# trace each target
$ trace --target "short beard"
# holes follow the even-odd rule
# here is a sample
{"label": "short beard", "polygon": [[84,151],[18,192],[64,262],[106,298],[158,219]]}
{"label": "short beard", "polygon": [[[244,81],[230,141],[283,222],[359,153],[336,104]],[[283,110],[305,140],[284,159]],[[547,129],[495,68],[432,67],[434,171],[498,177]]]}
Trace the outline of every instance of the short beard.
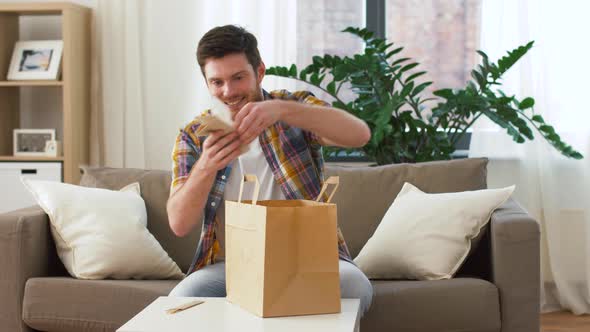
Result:
{"label": "short beard", "polygon": [[[256,90],[257,92],[255,97],[255,101],[262,101],[264,100],[263,95],[261,84],[256,83]],[[256,71],[255,73],[255,78],[257,82],[258,80],[258,75]]]}

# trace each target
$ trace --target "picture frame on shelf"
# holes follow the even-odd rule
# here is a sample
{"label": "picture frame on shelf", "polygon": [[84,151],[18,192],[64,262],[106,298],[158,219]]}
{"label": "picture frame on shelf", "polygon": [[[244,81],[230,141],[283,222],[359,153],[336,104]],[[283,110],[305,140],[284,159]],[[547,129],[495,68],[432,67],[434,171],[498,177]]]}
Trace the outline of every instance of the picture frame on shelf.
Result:
{"label": "picture frame on shelf", "polygon": [[43,157],[48,156],[46,149],[46,141],[55,141],[56,138],[55,129],[13,129],[13,152],[14,156],[34,156]]}
{"label": "picture frame on shelf", "polygon": [[50,157],[60,157],[62,154],[62,143],[61,141],[53,140],[47,140],[46,143],[44,151],[45,152],[45,156]]}
{"label": "picture frame on shelf", "polygon": [[14,48],[9,69],[7,76],[7,80],[58,80],[61,73],[61,61],[63,50],[63,40],[41,40],[39,41],[17,41]]}

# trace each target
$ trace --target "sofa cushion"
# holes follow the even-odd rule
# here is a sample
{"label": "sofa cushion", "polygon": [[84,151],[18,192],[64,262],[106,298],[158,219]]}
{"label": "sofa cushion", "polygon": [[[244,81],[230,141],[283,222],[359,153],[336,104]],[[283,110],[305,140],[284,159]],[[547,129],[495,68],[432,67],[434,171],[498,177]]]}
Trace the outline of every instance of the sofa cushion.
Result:
{"label": "sofa cushion", "polygon": [[371,308],[361,322],[361,331],[387,331],[406,332],[426,331],[449,332],[466,331],[491,332],[500,331],[501,326],[498,290],[495,285],[481,279],[463,278],[458,278],[449,280],[431,281],[401,281],[373,280],[374,295]]}
{"label": "sofa cushion", "polygon": [[[491,332],[500,330],[500,319],[498,290],[494,285],[484,280],[467,278],[458,278],[441,281],[405,281],[373,280],[374,297],[371,308],[361,322],[361,330],[372,331],[468,331]],[[178,281],[170,280],[151,280],[131,281],[109,280],[78,280],[66,277],[30,278],[26,284],[23,306],[23,321],[29,326],[37,330],[52,331],[113,331],[121,326],[159,296],[166,296]]]}
{"label": "sofa cushion", "polygon": [[31,278],[26,282],[23,304],[23,321],[32,328],[43,331],[114,331],[134,316],[159,296],[166,296],[178,282],[178,280],[80,280],[67,277],[48,277],[46,278]]}
{"label": "sofa cushion", "polygon": [[[332,201],[338,205],[338,222],[351,254],[353,258],[357,256],[361,249],[372,235],[388,209],[400,191],[405,182],[409,182],[428,193],[458,192],[462,191],[483,189],[487,188],[487,158],[474,158],[448,161],[441,161],[412,164],[400,164],[375,167],[348,167],[330,166],[326,167],[326,176],[340,176],[340,185]],[[481,237],[486,232],[480,232]]]}
{"label": "sofa cushion", "polygon": [[83,175],[79,184],[85,186],[117,190],[133,182],[139,182],[141,189],[141,194],[146,206],[148,221],[148,230],[160,243],[164,249],[179,266],[183,273],[187,271],[194,255],[200,234],[201,228],[200,224],[189,234],[181,238],[176,236],[170,229],[167,216],[166,207],[171,179],[171,171],[99,167],[86,167],[82,168]]}
{"label": "sofa cushion", "polygon": [[471,248],[472,242],[487,224],[493,211],[506,201],[514,190],[515,186],[498,189],[488,189],[450,193],[426,193],[409,183],[405,183],[402,189],[380,223],[377,229],[354,261],[370,279],[406,279],[429,280],[451,279],[463,263]]}
{"label": "sofa cushion", "polygon": [[184,276],[179,268],[162,248],[160,244],[147,229],[147,215],[144,201],[140,196],[139,184],[135,182],[117,191],[99,188],[90,188],[52,181],[47,181],[22,178],[22,183],[31,193],[49,217],[53,236],[59,257],[71,276],[82,279],[180,279]]}

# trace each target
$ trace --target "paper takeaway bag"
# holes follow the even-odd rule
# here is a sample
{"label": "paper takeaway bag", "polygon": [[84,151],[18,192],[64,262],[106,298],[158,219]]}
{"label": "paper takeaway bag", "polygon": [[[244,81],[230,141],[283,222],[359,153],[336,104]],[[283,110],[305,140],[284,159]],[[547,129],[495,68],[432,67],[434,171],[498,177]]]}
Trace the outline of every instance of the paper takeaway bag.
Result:
{"label": "paper takeaway bag", "polygon": [[337,205],[329,203],[338,186],[338,177],[331,177],[325,183],[318,198],[323,197],[328,184],[334,184],[335,188],[326,203],[307,200],[279,200],[257,201],[259,186],[256,176],[246,175],[245,181],[256,182],[252,201],[241,201],[244,182],[241,183],[238,201],[226,201],[226,251],[225,255],[227,299],[256,315],[266,317],[336,313],[340,312],[339,260],[337,245]]}

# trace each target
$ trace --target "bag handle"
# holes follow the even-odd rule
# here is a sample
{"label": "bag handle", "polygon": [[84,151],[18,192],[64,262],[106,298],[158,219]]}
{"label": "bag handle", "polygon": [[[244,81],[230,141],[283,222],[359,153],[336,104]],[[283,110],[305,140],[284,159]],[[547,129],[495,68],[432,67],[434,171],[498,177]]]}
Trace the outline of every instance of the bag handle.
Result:
{"label": "bag handle", "polygon": [[255,184],[252,201],[252,205],[256,205],[258,199],[259,191],[260,187],[258,179],[256,175],[249,174],[245,174],[243,180],[240,184],[240,188],[239,192],[238,203],[241,203],[243,191],[244,183],[247,182],[254,182]]}
{"label": "bag handle", "polygon": [[321,190],[320,193],[316,199],[316,202],[320,202],[319,201],[323,195],[327,188],[329,184],[335,184],[334,188],[329,196],[327,201],[325,202],[329,204],[331,200],[339,186],[339,177],[337,176],[332,176],[325,180]]}

